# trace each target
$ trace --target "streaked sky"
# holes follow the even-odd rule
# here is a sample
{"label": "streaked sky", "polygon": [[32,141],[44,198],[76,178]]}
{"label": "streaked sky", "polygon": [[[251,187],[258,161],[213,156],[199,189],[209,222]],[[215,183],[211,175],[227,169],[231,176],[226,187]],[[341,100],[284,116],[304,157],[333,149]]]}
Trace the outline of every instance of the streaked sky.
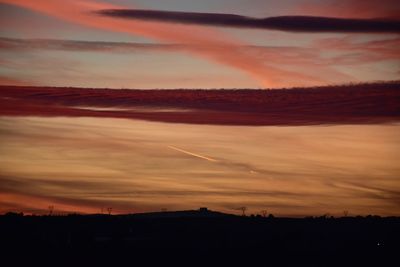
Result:
{"label": "streaked sky", "polygon": [[272,127],[212,126],[163,123],[116,119],[70,118],[19,118],[3,117],[0,121],[1,136],[0,161],[1,176],[0,193],[1,212],[16,210],[28,213],[44,213],[49,205],[54,205],[57,212],[100,212],[102,208],[113,207],[114,212],[119,213],[170,210],[195,209],[202,206],[229,213],[240,213],[237,207],[248,206],[248,213],[258,213],[264,209],[278,216],[297,216],[330,214],[336,216],[342,216],[345,209],[352,215],[378,214],[383,215],[399,215],[400,169],[398,162],[400,155],[400,128],[399,124],[383,125],[372,125]]}
{"label": "streaked sky", "polygon": [[[192,12],[235,14],[259,18],[292,15],[358,18],[391,18],[396,16],[399,5],[398,1],[385,0],[381,1],[331,0],[318,1],[302,0],[269,1],[265,0],[238,0],[188,1],[184,0],[148,1],[81,1],[41,0],[37,1],[15,0],[0,0],[0,80],[2,84],[17,84],[63,86],[125,88],[252,88],[321,85],[351,82],[399,79],[399,52],[400,43],[398,33],[331,33],[305,33],[255,29],[168,23],[100,16],[93,11],[113,8]],[[77,41],[86,41],[85,49],[78,47],[65,49],[65,42],[72,44]],[[137,45],[135,49],[120,49],[127,43]],[[177,44],[173,50],[166,44]],[[50,40],[54,42],[52,46],[46,45]],[[142,45],[152,44],[151,48]],[[40,41],[31,39],[45,39]]]}
{"label": "streaked sky", "polygon": [[[0,213],[11,211],[45,214],[49,206],[54,206],[56,212],[97,213],[110,207],[117,213],[194,209],[204,206],[214,210],[240,214],[239,207],[245,206],[254,214],[264,210],[279,216],[342,215],[346,209],[350,215],[400,215],[400,108],[398,87],[400,78],[400,2],[396,0],[209,0],[198,1],[177,0],[0,0],[0,86],[0,112]],[[236,88],[254,89],[344,84],[361,83],[355,86],[308,88],[289,90],[236,90],[172,91],[92,90],[87,88],[138,89],[201,88],[205,89]],[[398,81],[389,83],[363,83],[375,81]],[[73,87],[77,88],[46,88],[42,86]],[[14,87],[6,85],[25,85],[38,87]]]}

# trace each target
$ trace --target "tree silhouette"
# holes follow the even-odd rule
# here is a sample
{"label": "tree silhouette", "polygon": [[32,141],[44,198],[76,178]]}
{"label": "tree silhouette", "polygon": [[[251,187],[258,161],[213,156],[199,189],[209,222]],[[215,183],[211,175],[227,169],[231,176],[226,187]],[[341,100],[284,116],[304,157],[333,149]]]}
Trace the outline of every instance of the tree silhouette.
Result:
{"label": "tree silhouette", "polygon": [[267,215],[267,210],[261,210],[262,217],[266,217]]}
{"label": "tree silhouette", "polygon": [[112,207],[108,207],[107,210],[109,215],[111,215],[112,211]]}
{"label": "tree silhouette", "polygon": [[49,216],[51,216],[52,215],[54,210],[54,206],[53,205],[49,205],[51,206],[48,206],[49,212]]}
{"label": "tree silhouette", "polygon": [[244,207],[241,207],[238,209],[242,211],[242,216],[246,216],[245,211],[246,213],[247,207],[243,206]]}

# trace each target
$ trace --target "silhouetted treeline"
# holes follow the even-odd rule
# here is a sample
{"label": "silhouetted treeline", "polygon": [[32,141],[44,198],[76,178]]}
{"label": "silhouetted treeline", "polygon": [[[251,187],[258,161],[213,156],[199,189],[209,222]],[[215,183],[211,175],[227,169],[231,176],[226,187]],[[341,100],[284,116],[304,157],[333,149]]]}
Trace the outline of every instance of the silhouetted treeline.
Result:
{"label": "silhouetted treeline", "polygon": [[[26,255],[45,255],[64,258],[77,257],[94,262],[110,256],[111,260],[124,260],[156,262],[182,261],[193,260],[188,266],[215,260],[227,263],[260,264],[264,266],[312,266],[383,266],[395,259],[399,249],[400,233],[400,217],[382,218],[378,216],[331,218],[326,216],[300,219],[253,216],[245,217],[211,212],[203,213],[191,211],[178,213],[169,212],[133,215],[87,215],[51,216],[22,216],[22,214],[10,214],[0,217],[1,246],[9,253],[16,252]],[[26,258],[15,259],[24,261]]]}

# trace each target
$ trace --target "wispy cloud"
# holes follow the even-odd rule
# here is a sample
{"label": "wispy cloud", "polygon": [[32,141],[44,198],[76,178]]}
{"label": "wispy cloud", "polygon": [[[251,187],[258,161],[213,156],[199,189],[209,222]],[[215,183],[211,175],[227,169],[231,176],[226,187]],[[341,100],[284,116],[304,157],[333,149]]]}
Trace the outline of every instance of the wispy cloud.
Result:
{"label": "wispy cloud", "polygon": [[[345,209],[354,214],[378,213],[384,215],[392,215],[398,213],[400,187],[398,183],[399,126],[391,125],[380,126],[374,125],[363,126],[357,125],[321,127],[297,127],[294,135],[292,127],[226,127],[157,123],[124,120],[83,118],[26,118],[1,117],[0,122],[0,150],[4,156],[0,158],[0,213],[9,211],[46,212],[48,205],[54,205],[56,211],[84,212],[100,212],[102,207],[113,207],[113,212],[132,212],[158,210],[164,207],[171,209],[183,209],[194,208],[204,205],[212,209],[225,210],[246,205],[253,213],[267,207],[273,213],[293,215],[340,213]],[[167,148],[170,144],[190,152],[218,159],[217,164]]]}
{"label": "wispy cloud", "polygon": [[384,60],[396,60],[400,59],[400,38],[398,37],[390,38],[381,40],[359,41],[353,36],[349,35],[350,36],[340,37],[325,38],[315,42],[315,47],[320,49],[329,50],[335,50],[348,53],[340,57],[335,57],[332,63],[340,64],[345,62],[352,63],[378,62]]}
{"label": "wispy cloud", "polygon": [[[0,50],[54,50],[78,52],[107,52],[120,53],[151,52],[166,52],[199,51],[211,49],[229,49],[230,45],[220,44],[205,45],[199,44],[165,43],[149,43],[127,42],[88,41],[82,40],[52,39],[28,39],[0,37]],[[299,59],[311,56],[310,52],[315,51],[315,49],[310,49],[291,46],[265,46],[243,45],[237,48],[246,53],[251,53],[259,58],[272,61],[276,59],[279,61],[291,55],[293,59]]]}
{"label": "wispy cloud", "polygon": [[[0,84],[3,85],[14,85],[21,86],[33,85],[35,84],[30,81],[29,82],[27,81],[11,77],[8,77],[0,75]],[[1,61],[0,64],[1,66]]]}
{"label": "wispy cloud", "polygon": [[[54,50],[78,52],[102,52],[125,53],[148,52],[178,52],[199,50],[197,51],[207,50],[211,48],[216,49],[229,49],[230,45],[220,44],[205,45],[197,44],[165,43],[149,43],[127,42],[117,42],[95,41],[56,39],[28,39],[0,37],[0,50],[10,51],[17,50]],[[317,52],[315,48],[307,48],[292,46],[269,46],[243,45],[237,48],[244,52],[265,61],[286,63],[291,64],[304,60],[309,60],[315,58]]]}
{"label": "wispy cloud", "polygon": [[[399,38],[372,41],[359,43],[353,40],[352,36],[337,38],[325,38],[315,42],[310,48],[291,46],[265,46],[243,45],[237,48],[242,52],[258,58],[263,61],[282,68],[291,67],[297,67],[304,73],[313,73],[317,68],[320,78],[327,83],[331,81],[343,82],[348,81],[353,81],[354,78],[333,68],[332,66],[372,63],[399,58]],[[78,52],[98,52],[124,54],[135,53],[158,53],[181,52],[198,50],[199,51],[212,49],[229,49],[229,46],[219,45],[205,45],[170,43],[146,43],[91,41],[56,39],[30,39],[8,38],[0,37],[0,50],[14,52],[36,50],[48,50]],[[21,69],[21,66],[14,66],[12,59],[0,61],[1,66]],[[321,57],[323,51],[334,51],[331,57]]]}
{"label": "wispy cloud", "polygon": [[105,9],[120,9],[124,7],[99,2],[89,1],[64,1],[58,0],[52,1],[38,0],[34,2],[25,0],[0,0],[0,3],[5,3],[15,5],[62,19],[66,21],[80,24],[89,27],[144,36],[163,42],[200,45],[205,49],[188,48],[187,52],[214,62],[228,66],[244,72],[260,82],[263,86],[283,86],[289,76],[304,84],[312,82],[322,83],[320,79],[311,75],[307,75],[294,71],[281,69],[265,63],[264,60],[244,52],[241,48],[245,43],[241,42],[234,38],[216,30],[190,25],[173,25],[169,24],[144,21],[138,21],[122,20],[117,18],[106,16],[100,16],[93,13]]}
{"label": "wispy cloud", "polygon": [[[181,52],[203,58],[212,62],[224,65],[241,72],[245,73],[261,86],[266,87],[275,87],[306,86],[328,84],[334,82],[344,82],[357,81],[355,74],[336,67],[336,63],[350,64],[381,61],[383,57],[377,52],[371,56],[366,54],[368,51],[351,55],[342,54],[346,52],[343,48],[337,58],[333,52],[330,57],[322,56],[325,47],[318,47],[318,49],[305,49],[289,47],[252,47],[248,43],[240,41],[228,34],[213,28],[196,25],[156,22],[134,19],[121,19],[117,17],[103,16],[93,13],[108,10],[125,10],[126,7],[91,1],[66,1],[56,0],[52,1],[38,0],[34,2],[25,0],[0,0],[0,3],[5,3],[22,7],[67,21],[88,27],[149,37],[160,43],[149,44],[110,42],[91,42],[71,40],[22,40],[0,39],[0,49],[45,49],[71,51],[99,51],[121,53],[133,53],[137,51],[166,51]],[[284,20],[300,17],[282,17],[278,19],[279,24]],[[76,81],[82,78],[70,77],[70,81]],[[126,68],[124,74],[129,74],[130,68]],[[59,83],[49,83],[46,85],[61,84]],[[324,24],[316,23],[317,27]]]}
{"label": "wispy cloud", "polygon": [[307,16],[286,16],[262,18],[254,18],[232,14],[210,13],[180,12],[152,10],[126,9],[111,9],[96,12],[101,15],[120,18],[140,20],[165,22],[214,26],[276,30],[295,32],[335,32],[368,33],[400,33],[400,20],[376,19],[364,19],[342,18],[321,17]]}
{"label": "wispy cloud", "polygon": [[115,42],[93,41],[71,40],[49,39],[28,39],[8,38],[0,37],[0,49],[7,50],[29,49],[48,50],[76,51],[93,52],[113,52],[128,53],[148,51],[181,51],[186,49],[187,45],[173,44],[163,44],[141,43]]}

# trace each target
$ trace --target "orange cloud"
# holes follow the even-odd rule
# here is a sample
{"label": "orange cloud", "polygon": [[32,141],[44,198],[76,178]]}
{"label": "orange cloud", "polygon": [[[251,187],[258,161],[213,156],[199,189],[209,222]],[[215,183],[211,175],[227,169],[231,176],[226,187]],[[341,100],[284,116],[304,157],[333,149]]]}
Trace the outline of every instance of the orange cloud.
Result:
{"label": "orange cloud", "polygon": [[202,45],[201,49],[189,47],[183,50],[215,62],[238,69],[245,72],[259,81],[265,87],[284,86],[290,82],[287,77],[304,84],[315,83],[323,82],[320,79],[293,71],[289,71],[266,65],[264,60],[253,55],[247,53],[241,48],[244,44],[217,31],[196,26],[178,25],[174,25],[134,20],[129,21],[121,19],[111,18],[97,15],[92,12],[101,9],[123,8],[124,7],[93,1],[72,1],[52,0],[54,1],[42,0],[33,1],[25,0],[0,0],[0,2],[15,5],[42,13],[71,22],[90,27],[145,36],[164,42],[177,42],[183,44],[189,44]]}

